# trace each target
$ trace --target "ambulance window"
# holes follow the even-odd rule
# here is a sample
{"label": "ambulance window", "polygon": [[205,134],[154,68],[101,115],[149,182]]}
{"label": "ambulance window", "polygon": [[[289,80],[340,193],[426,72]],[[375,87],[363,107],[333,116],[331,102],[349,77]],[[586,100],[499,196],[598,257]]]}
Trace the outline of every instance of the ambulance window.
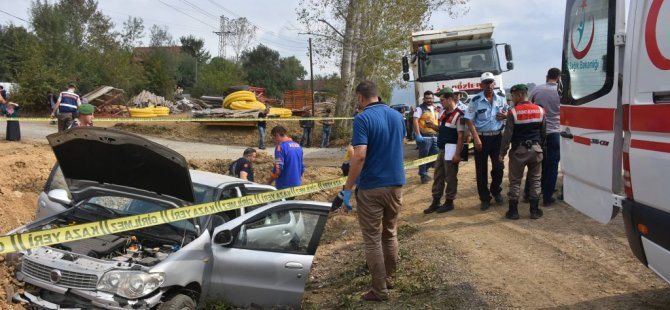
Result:
{"label": "ambulance window", "polygon": [[563,74],[562,79],[563,85],[562,104],[580,105],[589,102],[610,92],[613,86],[614,56],[613,31],[615,22],[615,0],[568,0],[567,5],[563,51]]}

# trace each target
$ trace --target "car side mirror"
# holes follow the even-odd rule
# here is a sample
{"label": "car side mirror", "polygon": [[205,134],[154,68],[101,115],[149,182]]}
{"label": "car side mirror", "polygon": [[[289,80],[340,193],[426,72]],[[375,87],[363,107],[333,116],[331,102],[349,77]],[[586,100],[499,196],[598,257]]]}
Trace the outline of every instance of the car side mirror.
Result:
{"label": "car side mirror", "polygon": [[72,202],[68,196],[68,192],[66,190],[62,189],[54,189],[50,191],[49,191],[47,195],[50,201],[58,203],[65,205],[69,205]]}
{"label": "car side mirror", "polygon": [[232,244],[233,240],[233,236],[231,232],[231,231],[226,229],[220,232],[216,235],[214,239],[214,243],[219,244],[225,246]]}
{"label": "car side mirror", "polygon": [[505,52],[505,56],[507,61],[509,62],[513,60],[512,49],[511,45],[509,44],[505,44],[505,48],[504,46]]}
{"label": "car side mirror", "polygon": [[402,57],[402,65],[403,79],[404,81],[408,81],[410,80],[409,71],[409,62],[408,55],[407,57],[406,55]]}

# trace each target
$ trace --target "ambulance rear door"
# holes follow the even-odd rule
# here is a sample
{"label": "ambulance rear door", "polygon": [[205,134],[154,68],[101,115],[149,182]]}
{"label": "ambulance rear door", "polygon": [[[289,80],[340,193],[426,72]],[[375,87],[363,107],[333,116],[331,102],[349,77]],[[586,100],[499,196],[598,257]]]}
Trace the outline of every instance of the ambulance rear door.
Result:
{"label": "ambulance rear door", "polygon": [[563,193],[566,202],[587,215],[602,223],[607,223],[617,214],[618,208],[613,207],[617,202],[616,195],[622,191],[622,138],[621,69],[624,40],[624,1],[608,0],[567,0],[562,61],[561,126],[561,163],[563,175]]}

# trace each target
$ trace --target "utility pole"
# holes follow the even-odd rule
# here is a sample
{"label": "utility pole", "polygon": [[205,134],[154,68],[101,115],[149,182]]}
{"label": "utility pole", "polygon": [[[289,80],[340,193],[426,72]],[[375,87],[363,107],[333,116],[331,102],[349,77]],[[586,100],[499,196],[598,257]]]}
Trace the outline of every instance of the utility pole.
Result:
{"label": "utility pole", "polygon": [[312,52],[312,40],[313,39],[309,38],[309,49],[310,69],[310,86],[311,90],[312,108],[312,116],[315,116],[315,110],[314,89],[314,82],[313,73]]}

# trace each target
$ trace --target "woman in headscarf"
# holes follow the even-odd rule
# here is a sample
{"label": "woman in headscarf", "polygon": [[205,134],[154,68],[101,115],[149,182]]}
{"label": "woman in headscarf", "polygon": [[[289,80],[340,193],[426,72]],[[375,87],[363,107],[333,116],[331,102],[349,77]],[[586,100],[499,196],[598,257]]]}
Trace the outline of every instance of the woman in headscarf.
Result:
{"label": "woman in headscarf", "polygon": [[[11,141],[20,141],[21,138],[19,120],[7,120],[6,135],[6,140]],[[19,117],[19,111],[20,109],[18,104],[13,102],[9,102],[0,108],[0,115],[7,117]]]}

